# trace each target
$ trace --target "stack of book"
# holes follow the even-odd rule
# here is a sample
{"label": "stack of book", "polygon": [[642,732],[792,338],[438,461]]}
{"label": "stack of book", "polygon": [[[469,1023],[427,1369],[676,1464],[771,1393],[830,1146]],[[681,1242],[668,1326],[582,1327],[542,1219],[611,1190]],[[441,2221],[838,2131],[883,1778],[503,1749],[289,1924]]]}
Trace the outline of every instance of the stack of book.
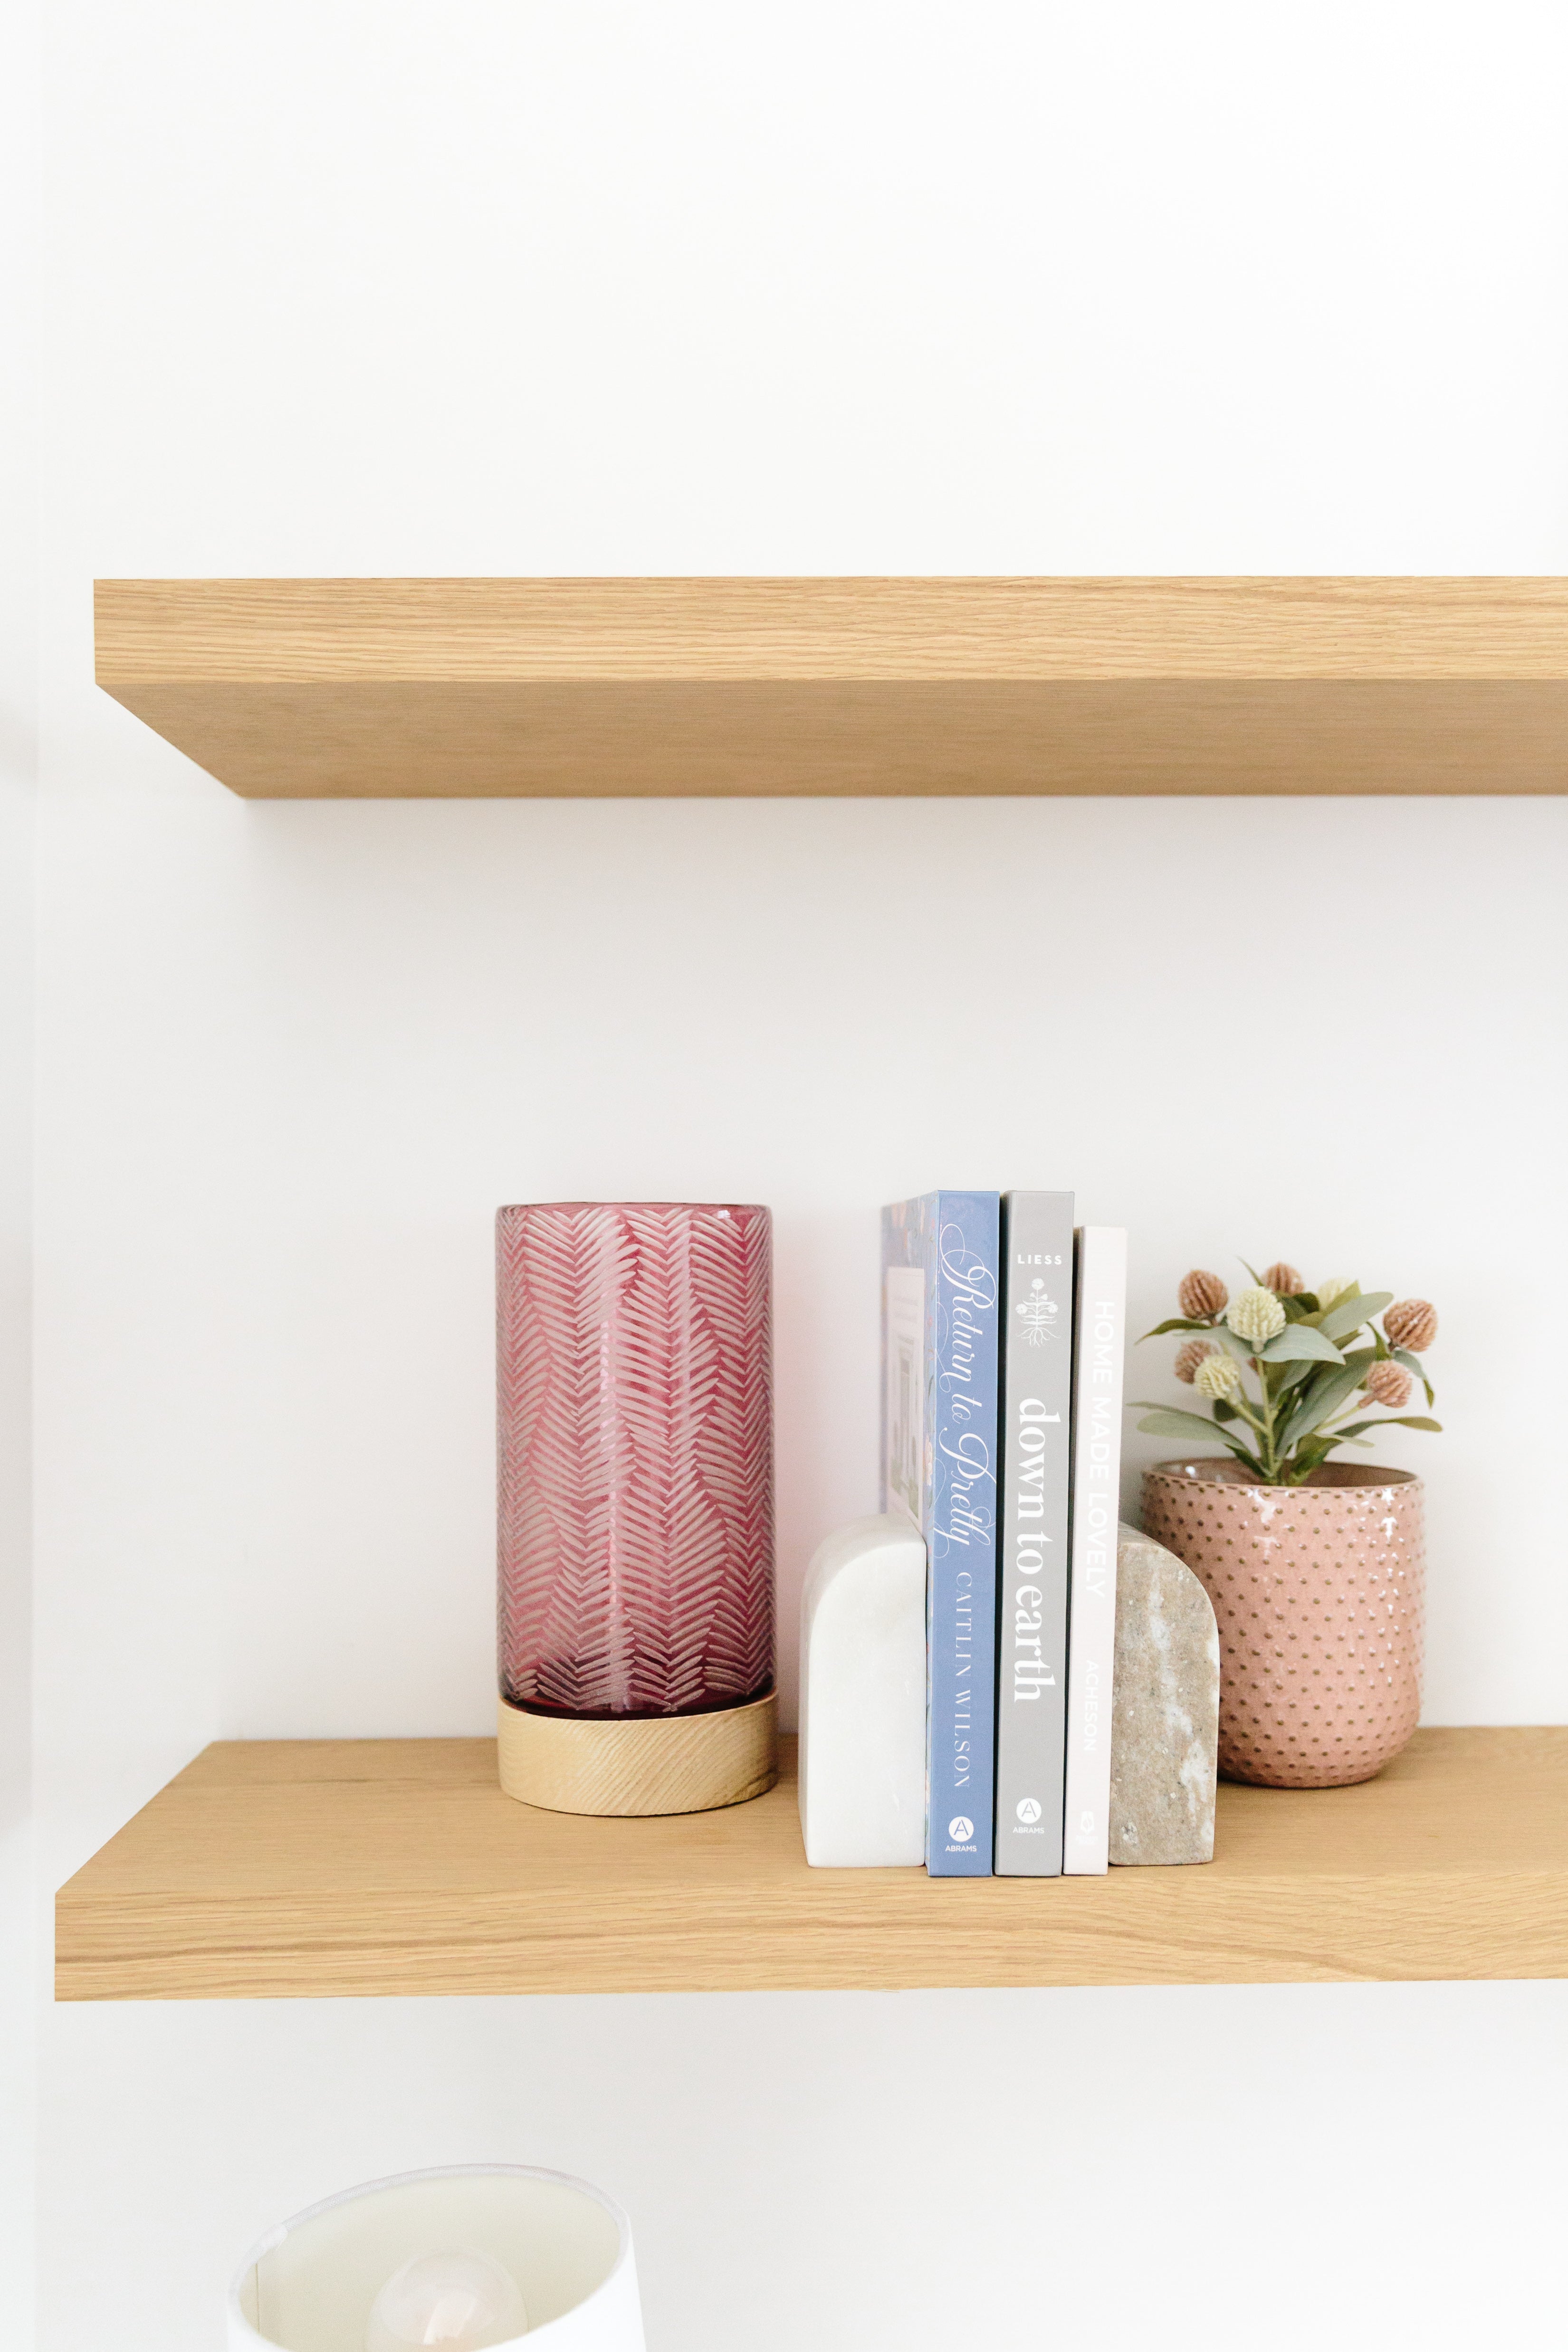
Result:
{"label": "stack of book", "polygon": [[929,1193],[883,1211],[883,1509],[909,1516],[929,1546],[926,1868],[936,1875],[1087,1874],[1107,1870],[1122,1370],[1125,1341],[1126,1235],[1120,1228],[1075,1226],[1072,1193],[951,1192]]}

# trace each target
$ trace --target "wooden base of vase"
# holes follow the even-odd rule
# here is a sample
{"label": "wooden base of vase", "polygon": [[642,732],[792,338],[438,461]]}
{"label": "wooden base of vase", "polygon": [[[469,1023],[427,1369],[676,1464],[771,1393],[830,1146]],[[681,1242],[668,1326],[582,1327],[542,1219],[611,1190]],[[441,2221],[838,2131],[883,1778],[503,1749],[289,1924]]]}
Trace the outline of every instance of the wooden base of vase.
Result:
{"label": "wooden base of vase", "polygon": [[503,1792],[523,1802],[556,1811],[617,1817],[687,1813],[739,1804],[767,1792],[777,1780],[776,1694],[743,1705],[699,1714],[647,1718],[584,1719],[531,1713],[501,1699],[497,1706],[500,1777]]}

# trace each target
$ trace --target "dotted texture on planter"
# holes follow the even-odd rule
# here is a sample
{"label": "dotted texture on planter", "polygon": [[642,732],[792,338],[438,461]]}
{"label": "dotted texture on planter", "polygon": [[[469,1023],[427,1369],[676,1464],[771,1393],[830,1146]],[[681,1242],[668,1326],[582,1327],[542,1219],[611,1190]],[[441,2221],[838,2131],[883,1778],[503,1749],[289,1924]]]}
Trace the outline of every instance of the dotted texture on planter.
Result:
{"label": "dotted texture on planter", "polygon": [[1218,1763],[1222,1777],[1266,1786],[1304,1788],[1339,1786],[1371,1779],[1405,1747],[1418,1721],[1421,1698],[1425,1591],[1423,1487],[1415,1475],[1359,1465],[1328,1465],[1302,1487],[1261,1487],[1234,1461],[1198,1460],[1158,1465],[1144,1474],[1143,1528],[1198,1574],[1214,1603],[1222,1649]]}

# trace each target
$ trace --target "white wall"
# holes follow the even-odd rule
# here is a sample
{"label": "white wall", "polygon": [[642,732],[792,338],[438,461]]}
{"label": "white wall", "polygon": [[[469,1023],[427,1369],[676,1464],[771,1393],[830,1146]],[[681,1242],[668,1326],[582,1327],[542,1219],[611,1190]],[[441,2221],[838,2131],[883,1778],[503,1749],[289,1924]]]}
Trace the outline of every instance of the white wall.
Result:
{"label": "white wall", "polygon": [[39,192],[37,26],[25,19],[9,28],[0,49],[0,2275],[6,2324],[24,2346],[31,2339],[37,2006],[39,1949],[32,1809],[31,1489],[33,915],[32,852],[37,761],[38,526],[36,373]]}
{"label": "white wall", "polygon": [[[816,1538],[872,1495],[876,1203],[931,1181],[1075,1182],[1087,1212],[1131,1227],[1137,1311],[1152,1322],[1186,1265],[1277,1254],[1436,1299],[1443,1435],[1398,1448],[1431,1482],[1430,1721],[1563,1720],[1568,1669],[1550,1288],[1562,1216],[1564,809],[1561,802],[241,805],[92,688],[89,583],[95,573],[691,571],[1568,571],[1563,13],[1553,5],[1253,8],[523,6],[56,0],[47,20],[41,816],[37,882],[37,1765],[45,1893],[210,1737],[483,1729],[491,1696],[490,1216],[499,1201],[568,1193],[765,1198],[777,1212],[782,1618]],[[127,2352],[200,2352],[228,2261],[268,2220],[365,2173],[487,2151],[574,2166],[626,2195],[639,2231],[654,2349],[1052,2341],[1052,2324],[1187,2350],[1262,2326],[1270,2346],[1468,2343],[1494,2322],[1500,2259],[1521,2336],[1556,2309],[1541,2199],[1566,2021],[1561,1987],[42,2010],[41,2352],[94,2352],[128,2295]],[[940,1013],[914,995],[923,926],[957,894],[966,908],[967,992]],[[1122,918],[1112,966],[1080,961],[1093,902]],[[979,2072],[965,2124],[952,2055]]]}

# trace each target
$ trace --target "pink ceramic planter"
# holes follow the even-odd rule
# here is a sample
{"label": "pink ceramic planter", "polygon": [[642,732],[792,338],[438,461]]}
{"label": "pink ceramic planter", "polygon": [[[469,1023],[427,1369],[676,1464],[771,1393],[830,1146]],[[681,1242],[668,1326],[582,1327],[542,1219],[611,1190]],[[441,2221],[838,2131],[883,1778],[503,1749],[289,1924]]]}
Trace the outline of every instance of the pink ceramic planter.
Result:
{"label": "pink ceramic planter", "polygon": [[1425,1587],[1423,1486],[1412,1473],[1350,1464],[1328,1464],[1300,1487],[1260,1486],[1232,1459],[1199,1459],[1157,1465],[1143,1475],[1143,1528],[1200,1576],[1215,1608],[1222,1655],[1218,1763],[1224,1778],[1273,1787],[1322,1789],[1372,1778],[1405,1747],[1418,1721],[1421,1701]]}

